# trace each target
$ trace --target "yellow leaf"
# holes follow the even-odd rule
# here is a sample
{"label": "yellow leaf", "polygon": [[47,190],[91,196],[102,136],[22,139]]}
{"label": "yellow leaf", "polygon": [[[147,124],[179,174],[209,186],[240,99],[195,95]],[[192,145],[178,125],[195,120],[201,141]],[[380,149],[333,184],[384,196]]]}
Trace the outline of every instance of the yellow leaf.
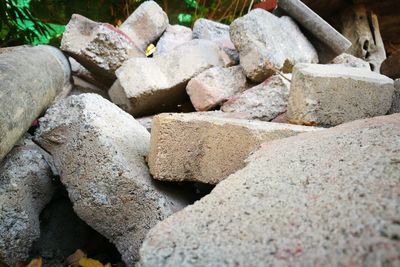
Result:
{"label": "yellow leaf", "polygon": [[104,267],[102,263],[96,260],[88,258],[81,258],[79,261],[80,266],[85,267]]}
{"label": "yellow leaf", "polygon": [[156,46],[154,44],[150,44],[146,49],[145,53],[146,57],[148,57],[153,54],[156,50]]}
{"label": "yellow leaf", "polygon": [[27,266],[28,267],[41,267],[42,265],[42,258],[40,257],[37,258],[32,260]]}
{"label": "yellow leaf", "polygon": [[79,262],[81,259],[86,257],[86,254],[82,251],[79,249],[78,249],[71,255],[66,259],[65,266],[72,267],[79,267]]}

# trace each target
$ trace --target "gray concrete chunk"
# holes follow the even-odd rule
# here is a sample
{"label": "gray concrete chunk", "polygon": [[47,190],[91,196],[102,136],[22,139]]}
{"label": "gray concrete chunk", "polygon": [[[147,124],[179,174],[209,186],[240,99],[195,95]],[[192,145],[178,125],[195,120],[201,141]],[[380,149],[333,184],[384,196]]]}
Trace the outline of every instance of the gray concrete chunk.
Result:
{"label": "gray concrete chunk", "polygon": [[114,243],[121,254],[124,261],[128,266],[132,266],[138,257],[138,250],[147,231],[158,222],[164,219],[186,204],[151,179],[145,160],[148,153],[150,135],[147,130],[129,115],[107,100],[95,94],[84,94],[77,96],[71,96],[51,107],[40,121],[40,127],[37,131],[36,138],[45,149],[51,152],[60,174],[62,183],[66,186],[70,199],[78,216],[97,231]]}
{"label": "gray concrete chunk", "polygon": [[54,187],[52,183],[51,157],[28,138],[21,140],[0,164],[0,262],[3,261],[14,267],[17,261],[29,260],[29,253],[32,245],[40,237],[40,225],[39,216],[42,210],[50,200],[54,192]]}
{"label": "gray concrete chunk", "polygon": [[157,43],[156,51],[154,52],[154,56],[157,56],[164,53],[168,52],[172,50],[178,46],[192,40],[192,30],[189,28],[184,26],[178,25],[168,25],[168,26],[158,42]]}
{"label": "gray concrete chunk", "polygon": [[288,116],[289,120],[300,120],[308,122],[314,122],[320,125],[327,126],[332,126],[353,120],[377,116],[386,114],[389,110],[391,106],[394,89],[393,80],[384,76],[362,68],[355,68],[336,65],[300,64],[294,68],[289,99],[288,110]]}
{"label": "gray concrete chunk", "polygon": [[246,15],[235,20],[230,26],[230,36],[240,55],[240,63],[244,69],[247,77],[256,82],[262,82],[277,71],[291,72],[293,66],[298,63],[318,63],[318,55],[315,49],[303,34],[294,21],[290,18],[285,16],[279,18],[272,14],[262,9],[254,9]]}
{"label": "gray concrete chunk", "polygon": [[389,116],[353,122],[322,131],[307,133],[266,143],[247,160],[248,165],[218,184],[210,194],[160,223],[149,232],[140,251],[139,267],[196,266],[348,266],[400,266],[400,193],[400,114]]}
{"label": "gray concrete chunk", "polygon": [[206,111],[217,107],[227,100],[230,97],[245,90],[249,87],[246,77],[243,72],[243,68],[240,66],[234,66],[229,68],[215,67],[206,70],[190,80],[186,88],[186,91],[193,105],[197,111]]}
{"label": "gray concrete chunk", "polygon": [[128,35],[130,39],[134,40],[136,46],[144,52],[147,46],[157,40],[163,33],[169,24],[168,16],[162,9],[155,1],[145,1],[123,22],[119,29],[124,32]]}
{"label": "gray concrete chunk", "polygon": [[230,113],[237,113],[244,114],[249,119],[254,119],[266,121],[270,121],[276,118],[280,114],[286,112],[290,89],[290,81],[285,78],[291,79],[291,75],[287,73],[286,78],[279,75],[272,76],[262,83],[232,97],[222,105],[221,110]]}
{"label": "gray concrete chunk", "polygon": [[207,113],[191,113],[189,114],[162,114],[154,117],[153,122],[149,156],[148,162],[151,174],[158,180],[175,181],[195,181],[212,184],[216,184],[244,166],[244,159],[263,142],[295,135],[302,132],[318,130],[318,128],[293,125],[261,122],[219,117],[215,115],[207,115]]}
{"label": "gray concrete chunk", "polygon": [[393,96],[392,104],[391,108],[389,112],[391,114],[396,113],[400,113],[400,79],[396,79],[394,84],[395,88],[395,90]]}
{"label": "gray concrete chunk", "polygon": [[61,49],[66,52],[86,68],[95,74],[103,77],[109,81],[115,80],[115,71],[121,66],[123,62],[132,57],[144,57],[144,50],[139,49],[125,33],[111,25],[106,23],[99,23],[91,20],[80,15],[74,14],[67,25],[61,41]]}
{"label": "gray concrete chunk", "polygon": [[109,91],[111,100],[125,110],[135,116],[141,116],[154,114],[158,112],[174,110],[177,104],[183,103],[187,101],[187,97],[185,88],[189,80],[206,69],[216,66],[226,66],[230,61],[227,55],[216,45],[210,41],[204,40],[193,40],[177,47],[169,53],[166,53],[154,58],[133,58],[127,61],[117,72],[117,80]]}

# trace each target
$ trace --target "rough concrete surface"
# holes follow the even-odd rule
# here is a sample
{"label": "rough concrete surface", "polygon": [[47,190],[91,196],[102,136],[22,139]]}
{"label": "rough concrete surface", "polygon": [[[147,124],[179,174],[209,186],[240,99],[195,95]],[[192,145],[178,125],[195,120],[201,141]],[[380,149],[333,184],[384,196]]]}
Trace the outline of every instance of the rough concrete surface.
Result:
{"label": "rough concrete surface", "polygon": [[121,254],[124,261],[128,266],[133,266],[138,256],[138,250],[145,235],[151,227],[185,205],[183,200],[174,197],[173,192],[152,180],[145,162],[149,147],[150,135],[147,130],[143,127],[129,115],[107,100],[95,94],[83,94],[78,96],[71,96],[48,109],[44,117],[40,119],[40,127],[36,133],[36,138],[44,148],[53,155],[56,166],[60,173],[62,183],[66,186],[71,201],[78,216],[97,231],[114,243]]}
{"label": "rough concrete surface", "polygon": [[244,70],[247,77],[256,82],[262,82],[278,71],[291,72],[293,66],[298,63],[318,63],[318,55],[315,49],[291,18],[284,16],[279,18],[272,14],[262,9],[254,9],[246,15],[235,20],[230,26],[230,36],[236,48],[238,49],[240,57],[240,63]]}
{"label": "rough concrete surface", "polygon": [[191,40],[192,40],[192,30],[188,27],[183,26],[179,25],[168,25],[168,26],[163,34],[157,43],[156,50],[154,53],[154,57],[164,53],[169,52],[178,46]]}
{"label": "rough concrete surface", "polygon": [[286,78],[279,75],[272,76],[262,83],[232,97],[222,105],[221,110],[225,112],[247,114],[247,118],[266,121],[270,121],[276,118],[280,114],[286,112],[290,89],[290,81],[286,79],[291,79],[291,75],[287,73]]}
{"label": "rough concrete surface", "polygon": [[400,113],[400,79],[396,79],[394,83],[395,90],[394,91],[392,104],[391,108],[389,112],[389,114],[398,113]]}
{"label": "rough concrete surface", "polygon": [[133,40],[137,46],[141,51],[145,51],[148,45],[152,43],[158,39],[163,33],[169,24],[168,16],[162,9],[155,1],[144,1],[140,6],[136,8],[134,12],[125,20],[119,28],[121,30],[127,34],[131,40]]}
{"label": "rough concrete surface", "polygon": [[197,111],[206,111],[217,107],[227,100],[230,97],[238,93],[245,91],[249,86],[245,75],[241,66],[234,66],[229,68],[215,67],[211,68],[204,71],[189,81],[186,90],[187,94],[188,94],[193,105]]}
{"label": "rough concrete surface", "polygon": [[292,80],[288,106],[288,116],[289,120],[300,120],[308,122],[314,122],[320,125],[327,126],[333,126],[354,120],[387,114],[391,106],[394,89],[393,80],[387,77],[362,68],[355,68],[336,65],[300,64],[295,67]]}
{"label": "rough concrete surface", "polygon": [[245,120],[219,117],[205,113],[176,114],[162,114],[154,117],[152,131],[148,164],[151,172],[155,179],[169,181],[194,181],[212,184],[216,184],[244,166],[244,159],[263,142],[287,137],[308,131],[314,131],[319,128]]}
{"label": "rough concrete surface", "polygon": [[52,183],[51,157],[27,137],[20,141],[0,164],[0,261],[4,261],[11,266],[15,265],[17,261],[23,261],[29,259],[29,254],[32,244],[39,238],[40,232],[40,227],[39,216],[41,211],[50,200],[54,191],[54,187]]}
{"label": "rough concrete surface", "polygon": [[106,23],[99,23],[91,20],[80,15],[74,14],[71,18],[67,25],[61,41],[61,49],[70,55],[91,72],[105,79],[109,82],[115,80],[115,71],[128,59],[132,57],[145,57],[144,50],[140,50],[125,33],[111,25]]}
{"label": "rough concrete surface", "polygon": [[149,232],[140,251],[140,267],[175,266],[391,266],[400,266],[400,141],[400,114],[352,122],[327,130],[301,134],[296,136],[269,142],[247,160],[247,166],[218,184],[212,192],[199,201],[161,222]]}

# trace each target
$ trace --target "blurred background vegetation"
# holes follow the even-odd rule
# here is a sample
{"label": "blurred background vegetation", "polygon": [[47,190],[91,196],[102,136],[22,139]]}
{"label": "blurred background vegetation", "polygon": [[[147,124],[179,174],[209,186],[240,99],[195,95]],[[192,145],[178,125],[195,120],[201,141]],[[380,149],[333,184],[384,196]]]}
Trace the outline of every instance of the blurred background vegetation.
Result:
{"label": "blurred background vegetation", "polygon": [[[24,44],[38,44],[49,43],[54,45],[58,45],[63,32],[72,14],[77,13],[99,22],[107,22],[118,26],[145,0],[0,0],[0,47],[10,46]],[[164,10],[168,14],[171,24],[179,24],[189,26],[197,19],[201,17],[211,19],[229,24],[234,18],[246,13],[250,4],[255,1],[247,0],[158,0],[157,2]]]}

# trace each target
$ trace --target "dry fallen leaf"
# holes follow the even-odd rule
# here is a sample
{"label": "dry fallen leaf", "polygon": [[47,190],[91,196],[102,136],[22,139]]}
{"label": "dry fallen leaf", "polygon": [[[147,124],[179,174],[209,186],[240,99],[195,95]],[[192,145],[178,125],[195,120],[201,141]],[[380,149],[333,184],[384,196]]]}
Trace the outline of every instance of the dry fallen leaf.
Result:
{"label": "dry fallen leaf", "polygon": [[76,253],[74,253],[67,258],[65,262],[65,266],[72,267],[80,267],[79,262],[81,259],[86,257],[86,254],[81,250],[79,249],[74,252]]}
{"label": "dry fallen leaf", "polygon": [[306,121],[299,119],[291,119],[293,120],[288,120],[288,123],[292,124],[308,126],[316,126],[320,123],[313,121]]}
{"label": "dry fallen leaf", "polygon": [[85,258],[81,258],[79,261],[80,266],[85,267],[104,267],[102,263],[96,260],[84,257]]}
{"label": "dry fallen leaf", "polygon": [[28,267],[41,267],[42,265],[42,258],[40,257],[37,258],[32,260],[27,266]]}

